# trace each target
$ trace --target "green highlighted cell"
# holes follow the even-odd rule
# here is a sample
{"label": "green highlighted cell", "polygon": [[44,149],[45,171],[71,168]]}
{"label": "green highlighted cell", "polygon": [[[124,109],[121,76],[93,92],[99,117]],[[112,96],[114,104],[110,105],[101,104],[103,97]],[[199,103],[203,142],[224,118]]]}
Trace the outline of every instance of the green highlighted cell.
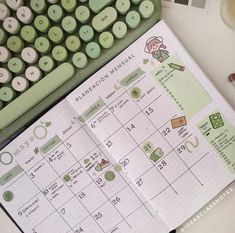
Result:
{"label": "green highlighted cell", "polygon": [[9,191],[5,191],[3,194],[3,198],[6,202],[10,202],[14,199],[14,195],[13,192]]}
{"label": "green highlighted cell", "polygon": [[139,68],[138,68],[126,77],[120,81],[120,84],[124,86],[128,86],[141,77],[144,73],[144,71]]}
{"label": "green highlighted cell", "polygon": [[41,147],[40,148],[39,150],[44,154],[46,154],[55,147],[61,142],[60,138],[57,136],[54,137],[47,142],[46,144]]}
{"label": "green highlighted cell", "polygon": [[23,168],[18,165],[14,167],[11,170],[6,173],[1,177],[0,178],[0,185],[2,186],[6,184],[14,178],[20,174],[24,171]]}
{"label": "green highlighted cell", "polygon": [[105,102],[104,104],[103,100],[99,99],[101,100],[99,100],[90,107],[79,117],[80,121],[83,121],[84,122],[88,120],[93,116],[105,106]]}
{"label": "green highlighted cell", "polygon": [[115,178],[115,173],[112,171],[107,171],[104,176],[105,180],[109,181],[113,181]]}

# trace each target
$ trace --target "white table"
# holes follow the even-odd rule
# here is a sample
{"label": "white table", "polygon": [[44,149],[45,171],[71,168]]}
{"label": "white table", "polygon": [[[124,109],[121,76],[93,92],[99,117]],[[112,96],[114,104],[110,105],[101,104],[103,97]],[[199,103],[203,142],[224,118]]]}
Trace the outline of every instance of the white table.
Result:
{"label": "white table", "polygon": [[[220,0],[211,0],[209,7],[206,13],[197,11],[163,8],[163,13],[162,17],[168,24],[176,35],[191,54],[217,88],[232,106],[235,110],[235,86],[228,82],[227,76],[231,73],[235,72],[235,32],[230,29],[223,24],[219,14],[219,4]],[[0,220],[1,232],[8,233],[19,233],[19,231],[3,213],[0,209]],[[219,233],[218,229],[214,228],[212,233]],[[226,209],[229,204],[228,204],[223,208],[223,213],[226,213]],[[189,233],[196,233],[199,231],[194,231],[192,227]],[[231,233],[224,229],[226,233]],[[207,233],[211,232],[206,231]]]}

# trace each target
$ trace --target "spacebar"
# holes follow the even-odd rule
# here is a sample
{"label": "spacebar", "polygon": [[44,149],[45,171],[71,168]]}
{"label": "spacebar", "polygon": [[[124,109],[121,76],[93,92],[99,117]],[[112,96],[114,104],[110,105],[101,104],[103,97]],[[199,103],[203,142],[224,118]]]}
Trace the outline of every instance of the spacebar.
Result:
{"label": "spacebar", "polygon": [[33,86],[24,93],[18,97],[16,99],[1,110],[0,111],[0,129],[4,129],[6,127],[26,112],[42,100],[64,83],[68,80],[73,77],[74,73],[74,69],[72,65],[68,63],[63,63]]}

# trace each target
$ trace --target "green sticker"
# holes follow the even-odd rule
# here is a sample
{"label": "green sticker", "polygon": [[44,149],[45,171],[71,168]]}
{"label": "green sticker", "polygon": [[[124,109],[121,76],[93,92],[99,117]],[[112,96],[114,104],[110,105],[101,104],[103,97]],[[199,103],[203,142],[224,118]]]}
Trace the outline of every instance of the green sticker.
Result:
{"label": "green sticker", "polygon": [[146,153],[152,153],[154,149],[154,146],[152,142],[151,142],[148,141],[144,143],[142,147],[143,149]]}
{"label": "green sticker", "polygon": [[115,173],[112,171],[107,171],[104,176],[107,181],[113,181],[115,178]]}
{"label": "green sticker", "polygon": [[137,87],[135,87],[131,90],[131,94],[132,98],[136,99],[140,98],[141,94],[141,89]]}
{"label": "green sticker", "polygon": [[235,172],[235,128],[226,120],[222,114],[217,111],[212,113],[207,117],[200,122],[197,126],[207,141],[221,157],[225,163],[234,174]]}
{"label": "green sticker", "polygon": [[224,122],[220,113],[216,113],[211,115],[210,114],[209,118],[213,128],[216,129],[221,127],[224,126]]}
{"label": "green sticker", "polygon": [[14,198],[14,194],[10,191],[7,191],[3,193],[3,199],[7,202],[11,202]]}
{"label": "green sticker", "polygon": [[68,182],[72,180],[72,177],[68,174],[66,174],[63,178],[65,182]]}
{"label": "green sticker", "polygon": [[91,161],[89,159],[84,159],[84,164],[87,164]]}
{"label": "green sticker", "polygon": [[118,173],[122,171],[122,166],[119,164],[115,164],[113,168],[114,168],[114,171]]}
{"label": "green sticker", "polygon": [[150,159],[155,162],[159,160],[164,154],[164,153],[160,147],[159,147],[153,151],[150,156]]}

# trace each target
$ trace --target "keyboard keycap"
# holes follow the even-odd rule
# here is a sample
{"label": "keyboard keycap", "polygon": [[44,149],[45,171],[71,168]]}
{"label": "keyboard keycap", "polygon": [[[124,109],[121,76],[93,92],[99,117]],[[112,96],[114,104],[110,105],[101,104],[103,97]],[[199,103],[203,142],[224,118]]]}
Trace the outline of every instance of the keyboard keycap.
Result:
{"label": "keyboard keycap", "polygon": [[115,22],[117,18],[117,12],[115,8],[111,7],[108,7],[106,8],[94,17],[92,21],[92,25],[95,30],[99,32],[101,32],[105,30]]}
{"label": "keyboard keycap", "polygon": [[16,53],[20,53],[24,46],[24,42],[23,41],[20,37],[16,36],[12,36],[8,38],[7,42],[7,46],[12,52]]}
{"label": "keyboard keycap", "polygon": [[[72,65],[68,63],[63,63],[52,72],[45,77],[39,82],[34,85],[24,93],[21,95],[10,104],[3,108],[0,112],[0,129],[4,128],[26,112],[36,104],[46,97],[60,86],[74,76],[74,69]],[[0,91],[0,100],[1,98],[1,89]]]}
{"label": "keyboard keycap", "polygon": [[65,31],[70,34],[74,33],[77,29],[77,25],[78,27],[76,20],[71,16],[65,16],[67,17],[63,18],[62,23],[62,27],[64,30]]}
{"label": "keyboard keycap", "polygon": [[130,0],[117,0],[115,6],[119,13],[122,14],[126,14],[130,8],[131,4],[130,5]]}
{"label": "keyboard keycap", "polygon": [[24,72],[25,68],[25,63],[20,59],[16,57],[12,58],[8,61],[8,67],[10,71],[16,74],[20,74],[20,73]]}
{"label": "keyboard keycap", "polygon": [[90,19],[90,11],[88,7],[84,6],[81,6],[77,7],[77,8],[75,12],[75,15],[78,21],[84,24],[85,23]]}
{"label": "keyboard keycap", "polygon": [[63,41],[64,37],[63,31],[58,26],[54,26],[50,28],[48,33],[49,39],[53,42],[57,44],[61,43]]}
{"label": "keyboard keycap", "polygon": [[38,37],[35,41],[35,47],[37,51],[43,53],[41,54],[45,54],[48,53],[51,49],[51,44],[49,40],[45,37]]}
{"label": "keyboard keycap", "polygon": [[81,39],[85,42],[89,42],[93,39],[94,35],[94,31],[92,27],[88,25],[85,25],[81,27],[79,31],[79,35]]}
{"label": "keyboard keycap", "polygon": [[130,28],[132,29],[138,27],[138,26],[140,22],[140,18],[141,20],[139,13],[136,11],[130,11],[126,16],[126,22],[129,27]]}
{"label": "keyboard keycap", "polygon": [[34,16],[30,8],[25,6],[21,6],[23,7],[18,8],[16,13],[17,17],[22,23],[27,24],[31,23],[34,17]]}
{"label": "keyboard keycap", "polygon": [[55,65],[55,64],[52,58],[48,56],[42,56],[39,61],[39,65],[40,69],[44,71],[45,72],[51,72],[53,69]]}
{"label": "keyboard keycap", "polygon": [[76,52],[79,51],[80,47],[81,47],[81,43],[79,38],[76,36],[72,35],[68,37],[67,38],[65,43],[68,50],[72,52]]}
{"label": "keyboard keycap", "polygon": [[31,26],[29,25],[25,25],[27,26],[23,26],[21,30],[20,34],[23,39],[24,40],[29,43],[33,43],[36,39],[37,37],[37,33],[35,29]]}
{"label": "keyboard keycap", "polygon": [[6,48],[2,46],[0,46],[0,62],[5,63],[7,63],[11,57],[11,52]]}
{"label": "keyboard keycap", "polygon": [[19,31],[21,27],[20,28],[20,24],[18,20],[13,17],[8,17],[4,19],[3,25],[4,29],[11,34],[17,34]]}
{"label": "keyboard keycap", "polygon": [[30,66],[26,69],[25,74],[25,76],[28,80],[32,82],[36,82],[40,80],[42,76],[42,72],[41,71],[38,67],[34,66]]}
{"label": "keyboard keycap", "polygon": [[23,77],[19,76],[17,77],[16,77],[13,79],[11,85],[12,83],[12,87],[15,91],[19,92],[23,92],[28,89],[29,84],[28,80]]}
{"label": "keyboard keycap", "polygon": [[0,66],[0,83],[4,83],[2,84],[8,83],[10,82],[12,78],[12,74],[11,73],[8,69],[4,68],[1,68]]}
{"label": "keyboard keycap", "polygon": [[144,0],[143,3],[142,1],[139,7],[139,11],[142,17],[144,18],[148,18],[153,14],[154,10],[154,6],[152,2],[148,0]]}
{"label": "keyboard keycap", "polygon": [[86,46],[86,52],[89,57],[93,59],[95,59],[99,57],[101,53],[101,50],[99,45],[95,42],[89,42]]}
{"label": "keyboard keycap", "polygon": [[23,0],[6,0],[7,5],[12,9],[16,11],[19,7],[23,6],[24,2]]}
{"label": "keyboard keycap", "polygon": [[27,63],[32,64],[37,62],[38,60],[38,54],[35,49],[30,47],[28,47],[24,48],[21,52],[21,58]]}
{"label": "keyboard keycap", "polygon": [[89,0],[89,6],[94,13],[98,13],[99,12],[107,6],[113,2],[113,0]]}
{"label": "keyboard keycap", "polygon": [[[3,87],[1,88],[0,89],[0,100],[4,101],[2,102],[7,102],[11,101],[15,98],[16,94],[14,90],[10,87]],[[4,118],[0,118],[2,122],[3,121],[5,120]],[[7,117],[9,117],[8,115]]]}
{"label": "keyboard keycap", "polygon": [[5,4],[1,3],[0,4],[0,21],[4,21],[4,19],[10,16],[10,10],[9,9]]}
{"label": "keyboard keycap", "polygon": [[136,5],[140,3],[141,3],[142,0],[131,0],[132,3]]}
{"label": "keyboard keycap", "polygon": [[48,31],[50,26],[50,23],[47,17],[43,15],[39,15],[35,18],[34,23],[34,24],[37,30],[44,33]]}
{"label": "keyboard keycap", "polygon": [[113,36],[110,32],[104,31],[106,32],[101,33],[99,38],[99,42],[102,47],[107,49],[112,47],[114,42],[114,40]]}
{"label": "keyboard keycap", "polygon": [[61,4],[62,6],[65,10],[65,11],[69,12],[73,12],[76,8],[77,7],[77,3],[76,0],[61,0]]}
{"label": "keyboard keycap", "polygon": [[51,20],[57,23],[61,21],[64,15],[62,8],[58,5],[51,5],[48,9],[48,15]]}
{"label": "keyboard keycap", "polygon": [[45,0],[30,0],[30,6],[33,10],[34,11],[39,14],[40,14],[44,13],[47,7],[47,4]]}
{"label": "keyboard keycap", "polygon": [[68,58],[68,53],[66,49],[62,46],[58,45],[60,46],[55,46],[52,51],[52,55],[55,60],[59,62],[65,62]]}
{"label": "keyboard keycap", "polygon": [[117,21],[113,26],[112,31],[115,37],[119,39],[124,38],[127,32],[127,26],[124,22],[120,21]]}
{"label": "keyboard keycap", "polygon": [[78,52],[74,54],[72,58],[72,61],[75,66],[80,69],[82,69],[86,67],[88,62],[88,60],[85,54],[81,52]]}
{"label": "keyboard keycap", "polygon": [[0,45],[2,45],[6,42],[7,38],[7,36],[6,32],[2,29],[0,27]]}

